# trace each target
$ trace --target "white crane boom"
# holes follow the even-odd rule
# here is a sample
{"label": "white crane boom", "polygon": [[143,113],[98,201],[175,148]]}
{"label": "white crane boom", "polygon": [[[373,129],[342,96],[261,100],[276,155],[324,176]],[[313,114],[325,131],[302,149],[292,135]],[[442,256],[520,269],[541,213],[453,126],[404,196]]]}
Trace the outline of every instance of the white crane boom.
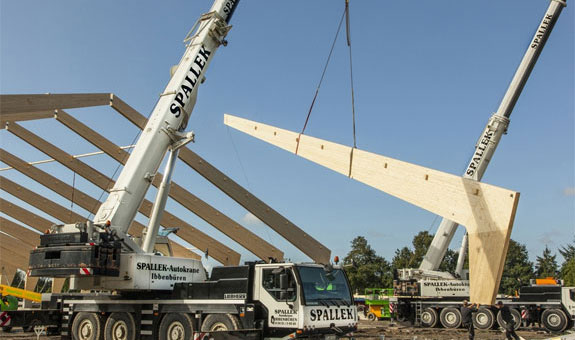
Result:
{"label": "white crane boom", "polygon": [[[565,0],[552,0],[533,38],[530,43],[518,68],[503,98],[497,111],[491,116],[476,145],[475,151],[462,177],[480,181],[499,143],[501,136],[506,133],[509,122],[509,118],[527,80],[562,10],[566,5]],[[419,268],[421,270],[435,271],[439,268],[451,241],[457,229],[458,224],[448,219],[443,218],[431,244]],[[464,238],[462,249],[466,248],[466,238]],[[461,253],[460,261],[464,261],[465,256]],[[462,268],[462,263],[458,264],[458,268]]]}
{"label": "white crane boom", "polygon": [[187,45],[186,51],[173,75],[157,103],[136,145],[109,196],[99,209],[94,219],[95,224],[103,224],[109,221],[112,229],[119,233],[125,234],[134,218],[141,203],[167,151],[175,143],[191,139],[191,134],[182,133],[186,126],[196,100],[199,85],[203,82],[204,75],[218,47],[225,42],[224,38],[229,30],[228,22],[238,1],[234,0],[216,0],[209,13],[203,15],[196,24],[197,29],[193,35],[189,34],[186,39]]}

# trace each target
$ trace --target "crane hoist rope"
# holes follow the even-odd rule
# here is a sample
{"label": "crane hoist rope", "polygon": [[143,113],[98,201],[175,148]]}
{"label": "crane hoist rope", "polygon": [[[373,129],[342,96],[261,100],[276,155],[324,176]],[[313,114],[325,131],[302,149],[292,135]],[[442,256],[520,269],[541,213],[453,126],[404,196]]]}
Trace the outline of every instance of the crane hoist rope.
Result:
{"label": "crane hoist rope", "polygon": [[[332,55],[334,50],[335,45],[339,35],[343,21],[346,15],[346,10],[344,10],[338,25],[335,36],[331,45],[330,51],[328,55],[327,59],[324,65],[322,73],[313,98],[310,106],[305,120],[304,125],[299,135],[304,134],[306,128],[319,92],[327,70]],[[299,137],[295,152],[297,155],[299,145]]]}
{"label": "crane hoist rope", "polygon": [[[355,117],[355,96],[353,76],[352,48],[351,41],[351,30],[349,8],[349,0],[345,0],[345,7],[342,15],[326,61],[317,87],[302,129],[299,135],[300,136],[304,134],[320,89],[333,53],[335,45],[340,33],[342,25],[345,18],[346,30],[346,43],[348,47],[349,55],[350,79],[352,115],[352,126],[353,148],[350,157],[353,158],[353,149],[357,148],[356,128]],[[298,140],[295,153],[298,154],[299,142],[299,136]],[[351,165],[349,171],[351,175]],[[353,165],[353,162],[349,163]]]}

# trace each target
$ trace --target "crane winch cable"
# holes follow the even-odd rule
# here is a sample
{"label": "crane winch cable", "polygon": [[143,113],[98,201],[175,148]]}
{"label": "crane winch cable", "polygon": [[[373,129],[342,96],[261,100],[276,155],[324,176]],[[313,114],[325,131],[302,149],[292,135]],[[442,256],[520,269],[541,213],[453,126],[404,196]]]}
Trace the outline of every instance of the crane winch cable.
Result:
{"label": "crane winch cable", "polygon": [[343,19],[345,18],[346,24],[346,41],[349,53],[350,77],[351,98],[352,110],[352,123],[353,147],[350,156],[350,163],[349,176],[351,176],[351,171],[353,156],[353,150],[357,148],[356,128],[355,117],[355,96],[353,76],[353,70],[351,36],[349,5],[349,0],[345,0],[345,7],[341,18],[325,64],[317,87],[312,101],[303,127],[297,139],[295,154],[298,153],[300,138],[304,133],[308,123],[315,103],[330,61],[337,40],[343,23]]}
{"label": "crane winch cable", "polygon": [[70,220],[72,220],[73,215],[74,199],[75,193],[76,171],[73,171],[72,188],[70,209]]}
{"label": "crane winch cable", "polygon": [[350,77],[351,98],[352,110],[352,123],[353,143],[353,147],[350,154],[349,171],[348,177],[351,177],[352,173],[353,155],[354,151],[357,147],[356,136],[355,111],[355,104],[354,87],[353,74],[352,51],[351,38],[350,23],[349,4],[349,0],[345,0],[346,31],[347,42],[349,53]]}

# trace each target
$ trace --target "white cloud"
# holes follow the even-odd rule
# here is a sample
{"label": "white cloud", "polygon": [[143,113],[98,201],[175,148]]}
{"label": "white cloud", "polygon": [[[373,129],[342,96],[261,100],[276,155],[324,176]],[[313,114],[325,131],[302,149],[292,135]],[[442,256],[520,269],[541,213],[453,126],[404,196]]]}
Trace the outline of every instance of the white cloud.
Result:
{"label": "white cloud", "polygon": [[564,189],[564,195],[567,196],[575,196],[575,187],[568,187]]}

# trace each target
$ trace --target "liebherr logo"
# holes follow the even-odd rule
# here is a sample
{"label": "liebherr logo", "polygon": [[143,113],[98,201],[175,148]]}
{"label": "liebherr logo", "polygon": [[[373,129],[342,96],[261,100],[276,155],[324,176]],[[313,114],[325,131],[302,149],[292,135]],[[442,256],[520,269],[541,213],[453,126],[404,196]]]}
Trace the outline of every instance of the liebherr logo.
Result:
{"label": "liebherr logo", "polygon": [[186,75],[185,80],[181,85],[179,90],[174,98],[174,100],[170,106],[170,111],[174,114],[176,118],[180,117],[185,105],[189,102],[190,96],[197,83],[200,78],[201,73],[204,68],[211,53],[202,45],[191,66]]}

